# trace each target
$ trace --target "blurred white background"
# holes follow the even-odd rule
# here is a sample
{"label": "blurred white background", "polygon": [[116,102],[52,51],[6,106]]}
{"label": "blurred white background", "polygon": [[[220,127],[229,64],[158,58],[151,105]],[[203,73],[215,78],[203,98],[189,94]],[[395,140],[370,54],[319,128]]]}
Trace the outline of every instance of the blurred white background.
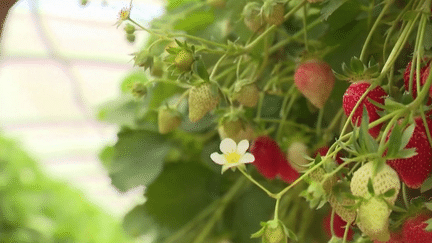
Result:
{"label": "blurred white background", "polygon": [[[130,54],[140,49],[147,35],[143,32],[138,32],[135,44],[128,44],[122,26],[117,29],[114,25],[117,20],[118,12],[124,7],[129,6],[130,1],[110,0],[90,0],[86,6],[80,6],[80,0],[21,0],[11,9],[6,23],[0,48],[0,129],[4,135],[18,140],[27,151],[42,164],[45,171],[52,177],[65,181],[81,190],[86,198],[118,218],[122,217],[137,204],[143,202],[143,188],[137,188],[122,194],[112,187],[107,173],[98,160],[98,154],[104,145],[115,143],[117,129],[115,125],[101,123],[95,119],[99,105],[119,95],[119,85],[123,77],[133,68]],[[134,0],[131,17],[142,24],[146,24],[154,17],[163,13],[162,0]]]}

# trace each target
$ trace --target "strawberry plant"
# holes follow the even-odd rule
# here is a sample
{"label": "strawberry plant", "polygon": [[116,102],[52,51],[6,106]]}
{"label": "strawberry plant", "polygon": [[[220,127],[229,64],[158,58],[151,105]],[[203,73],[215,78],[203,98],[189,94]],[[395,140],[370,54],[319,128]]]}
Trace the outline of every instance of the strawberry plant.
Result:
{"label": "strawberry plant", "polygon": [[139,35],[146,32],[150,35],[142,49],[133,54],[134,63],[138,71],[124,79],[121,97],[101,108],[99,119],[120,125],[117,143],[104,149],[100,157],[109,172],[114,186],[122,192],[144,184],[147,202],[134,208],[124,219],[124,227],[136,237],[153,232],[155,242],[215,242],[409,242],[413,238],[421,242],[430,242],[431,219],[420,215],[429,215],[431,210],[432,175],[431,96],[432,78],[429,69],[432,52],[431,0],[207,0],[167,0],[165,14],[148,23],[141,23],[131,18],[132,7],[121,10],[117,25],[123,25],[127,34]]}

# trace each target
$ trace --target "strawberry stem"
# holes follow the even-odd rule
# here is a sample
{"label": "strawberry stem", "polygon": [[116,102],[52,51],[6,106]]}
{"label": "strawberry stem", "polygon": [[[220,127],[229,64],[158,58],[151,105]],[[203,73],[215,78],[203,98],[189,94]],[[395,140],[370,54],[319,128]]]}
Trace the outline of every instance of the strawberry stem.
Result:
{"label": "strawberry stem", "polygon": [[272,193],[263,186],[258,182],[254,179],[250,175],[245,172],[243,168],[238,168],[239,171],[248,179],[253,183],[256,185],[261,189],[269,196],[276,199],[280,198],[280,196],[278,196],[273,193]]}
{"label": "strawberry stem", "polygon": [[365,62],[366,51],[372,38],[372,37],[383,17],[386,12],[392,4],[394,0],[388,0],[386,4],[382,10],[380,14],[377,18],[368,35],[363,46],[360,56],[360,60],[363,62]]}
{"label": "strawberry stem", "polygon": [[304,33],[303,31],[304,35],[304,41],[305,49],[308,53],[309,50],[308,48],[308,44],[307,29],[306,31],[307,25],[307,7],[306,3],[303,7],[303,19]]}

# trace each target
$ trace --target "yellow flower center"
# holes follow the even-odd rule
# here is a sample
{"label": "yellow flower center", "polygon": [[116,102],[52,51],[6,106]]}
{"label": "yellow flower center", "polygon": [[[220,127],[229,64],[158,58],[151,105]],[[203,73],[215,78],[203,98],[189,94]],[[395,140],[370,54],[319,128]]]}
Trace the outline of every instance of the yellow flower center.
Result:
{"label": "yellow flower center", "polygon": [[226,154],[225,153],[225,157],[228,163],[237,163],[240,159],[241,156],[239,156],[241,155],[235,152],[232,153]]}
{"label": "yellow flower center", "polygon": [[124,8],[120,11],[119,15],[119,19],[122,20],[127,20],[129,17],[130,13],[130,9],[126,8]]}

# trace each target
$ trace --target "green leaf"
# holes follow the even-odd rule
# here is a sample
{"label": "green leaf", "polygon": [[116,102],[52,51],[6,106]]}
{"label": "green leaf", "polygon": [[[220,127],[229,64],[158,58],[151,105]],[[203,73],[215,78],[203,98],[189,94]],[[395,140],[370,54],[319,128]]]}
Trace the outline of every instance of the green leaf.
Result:
{"label": "green leaf", "polygon": [[110,168],[110,176],[112,180],[112,184],[122,191],[126,191],[134,187],[141,185],[148,185],[157,177],[162,170],[163,161],[170,148],[170,146],[165,137],[157,133],[143,130],[135,130],[123,129],[118,135],[118,140],[114,147],[115,149],[115,155]]}
{"label": "green leaf", "polygon": [[106,169],[109,169],[114,159],[115,152],[115,148],[112,146],[107,146],[100,152],[99,157],[99,159],[102,163]]}
{"label": "green leaf", "polygon": [[428,203],[424,203],[425,206],[428,210],[432,211],[432,202]]}
{"label": "green leaf", "polygon": [[363,73],[365,69],[365,65],[363,64],[361,60],[354,56],[351,59],[350,65],[351,69],[354,73],[361,74]]}
{"label": "green leaf", "polygon": [[129,93],[131,89],[131,86],[135,83],[142,83],[144,84],[148,82],[148,79],[145,73],[141,71],[137,71],[127,75],[123,80],[120,87],[122,92],[125,93]]}
{"label": "green leaf", "polygon": [[387,143],[388,145],[387,156],[392,157],[393,157],[400,151],[402,135],[401,127],[397,124],[393,127],[390,136]]}
{"label": "green leaf", "polygon": [[397,158],[410,158],[418,154],[417,153],[415,150],[415,148],[409,148],[411,149],[406,149],[399,151],[396,157]]}
{"label": "green leaf", "polygon": [[363,106],[363,112],[362,119],[360,127],[359,137],[358,142],[359,140],[360,146],[364,149],[363,152],[366,153],[376,153],[378,150],[378,144],[374,138],[369,134],[368,129],[369,120],[367,111],[365,106]]}
{"label": "green leaf", "polygon": [[330,0],[323,8],[322,6],[321,13],[321,17],[323,20],[327,20],[329,16],[347,1],[348,0]]}
{"label": "green leaf", "polygon": [[135,127],[136,123],[136,118],[139,114],[143,114],[148,110],[145,106],[142,101],[137,101],[128,95],[121,95],[118,99],[107,102],[100,106],[98,115],[98,119],[103,121],[112,123],[117,124],[122,126]]}
{"label": "green leaf", "polygon": [[[393,111],[402,109],[406,107],[405,105],[395,101],[390,97],[389,97],[387,98],[386,98],[384,103],[384,107],[380,107],[380,108],[384,108],[386,110],[390,112]],[[383,105],[381,104],[376,102],[371,99],[369,101],[375,105],[375,106],[379,107],[379,105]]]}
{"label": "green leaf", "polygon": [[394,194],[395,196],[396,190],[393,188],[390,189],[383,194],[385,197],[392,197]]}
{"label": "green leaf", "polygon": [[195,61],[193,65],[193,69],[195,73],[197,73],[199,77],[206,81],[209,81],[209,75],[206,68],[204,63],[202,59],[198,59],[200,60]]}
{"label": "green leaf", "polygon": [[425,231],[431,232],[432,230],[432,219],[427,219],[429,220],[423,221],[428,224],[425,229]]}
{"label": "green leaf", "polygon": [[373,186],[373,183],[371,178],[369,178],[367,185],[368,192],[372,195],[376,195],[375,194]]}
{"label": "green leaf", "polygon": [[175,94],[178,93],[182,92],[182,89],[177,86],[173,80],[173,84],[165,83],[158,83],[148,89],[148,95],[149,103],[148,108],[151,109],[156,109],[160,107],[164,102]]}
{"label": "green leaf", "polygon": [[404,131],[402,135],[401,142],[399,150],[400,150],[404,149],[410,140],[412,136],[415,129],[415,124],[411,124],[411,125],[407,127]]}
{"label": "green leaf", "polygon": [[167,3],[166,8],[168,11],[173,10],[177,8],[181,7],[186,4],[197,4],[194,2],[199,2],[199,0],[167,0]]}
{"label": "green leaf", "polygon": [[203,30],[215,20],[215,18],[214,13],[212,9],[209,9],[205,11],[196,11],[191,13],[185,18],[179,19],[176,24],[175,23],[174,29],[178,30],[182,30],[187,32],[190,34],[194,34],[198,31]]}
{"label": "green leaf", "polygon": [[183,226],[187,223],[197,214],[212,202],[215,198],[219,196],[209,189],[210,184],[217,180],[217,178],[221,176],[198,164],[190,162],[186,163],[166,164],[161,174],[152,184],[148,186],[145,195],[148,199],[145,205],[148,214],[152,216],[154,220],[162,226],[166,226],[173,229],[177,229]]}
{"label": "green leaf", "polygon": [[126,214],[123,220],[123,227],[126,232],[134,237],[137,237],[147,233],[151,230],[155,228],[155,223],[151,217],[148,214],[144,205],[138,205]]}
{"label": "green leaf", "polygon": [[431,189],[432,189],[432,177],[430,177],[426,179],[423,183],[420,190],[421,192],[422,193],[423,193]]}

